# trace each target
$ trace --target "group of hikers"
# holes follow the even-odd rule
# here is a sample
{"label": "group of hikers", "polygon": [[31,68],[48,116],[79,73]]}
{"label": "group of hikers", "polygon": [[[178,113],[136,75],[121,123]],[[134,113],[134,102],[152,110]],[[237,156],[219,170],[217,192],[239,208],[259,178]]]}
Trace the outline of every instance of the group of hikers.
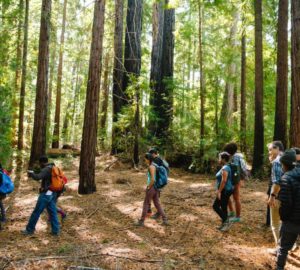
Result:
{"label": "group of hikers", "polygon": [[[266,225],[271,227],[274,238],[275,248],[272,253],[277,256],[277,270],[284,270],[288,252],[297,249],[296,242],[300,232],[300,148],[292,148],[285,151],[282,142],[278,141],[274,141],[268,144],[269,159],[271,166],[271,175],[268,190],[268,204]],[[223,232],[228,231],[231,225],[236,222],[241,222],[241,209],[240,190],[242,181],[248,179],[249,173],[247,166],[242,154],[237,151],[238,147],[236,143],[228,143],[219,155],[220,170],[216,173],[216,196],[212,206],[214,211],[218,214],[221,219],[221,225],[217,228]],[[30,235],[34,233],[36,225],[42,213],[46,209],[48,213],[48,219],[52,229],[51,234],[55,236],[59,235],[60,229],[60,225],[57,214],[60,213],[62,222],[66,218],[66,214],[62,209],[57,207],[57,201],[59,197],[64,191],[64,186],[67,180],[62,171],[53,163],[49,163],[48,159],[45,155],[39,158],[40,172],[28,171],[28,177],[37,180],[41,180],[41,186],[39,192],[39,196],[35,207],[30,217],[26,227],[22,232],[25,235]],[[156,148],[152,148],[145,155],[145,162],[147,166],[147,184],[141,217],[135,225],[138,226],[144,226],[145,219],[149,217],[156,220],[162,218],[162,225],[168,226],[169,222],[165,213],[160,203],[160,196],[162,188],[166,185],[168,181],[169,167],[168,163],[160,157]],[[2,202],[6,195],[1,192],[1,187],[4,177],[9,175],[9,172],[5,171],[0,164],[0,222],[6,222],[5,209]],[[157,212],[152,214],[151,205],[152,200]]]}

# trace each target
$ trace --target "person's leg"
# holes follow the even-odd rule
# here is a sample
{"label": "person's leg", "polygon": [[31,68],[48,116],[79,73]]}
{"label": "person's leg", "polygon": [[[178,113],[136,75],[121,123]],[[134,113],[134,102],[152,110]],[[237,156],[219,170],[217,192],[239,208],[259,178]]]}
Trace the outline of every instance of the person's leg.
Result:
{"label": "person's leg", "polygon": [[221,198],[220,205],[222,213],[222,221],[225,222],[227,220],[228,216],[228,212],[227,207],[229,199],[231,195],[231,193],[229,193],[224,190],[223,190],[221,194]]}
{"label": "person's leg", "polygon": [[38,221],[40,216],[43,211],[47,206],[48,203],[45,193],[41,193],[38,198],[35,208],[31,215],[27,225],[26,227],[26,231],[30,233],[32,233],[35,231],[35,227]]}
{"label": "person's leg", "polygon": [[57,215],[56,200],[56,193],[52,193],[54,194],[48,196],[48,201],[47,208],[49,215],[50,213],[50,218],[52,230],[52,234],[53,234],[57,235],[59,232],[59,224]]}
{"label": "person's leg", "polygon": [[239,183],[235,185],[233,194],[233,198],[235,203],[236,217],[239,218],[240,218],[241,210],[240,194],[241,180]]}
{"label": "person's leg", "polygon": [[283,225],[280,232],[279,249],[278,247],[277,258],[277,270],[284,270],[285,264],[286,264],[286,260],[288,255],[288,251],[292,249],[297,239],[298,235],[299,234],[295,233],[289,232],[284,229],[284,227]]}
{"label": "person's leg", "polygon": [[158,212],[160,216],[161,216],[163,220],[166,220],[167,219],[164,211],[162,207],[161,206],[159,196],[159,191],[155,190],[155,188],[152,189],[154,190],[153,201],[154,205],[157,210],[157,214]]}
{"label": "person's leg", "polygon": [[277,203],[276,206],[270,208],[271,218],[271,227],[274,238],[275,243],[276,247],[278,245],[278,241],[280,236],[280,226],[281,224],[279,212],[279,207]]}
{"label": "person's leg", "polygon": [[1,216],[0,221],[3,222],[7,219],[6,218],[5,207],[4,207],[2,199],[0,199],[0,206]]}
{"label": "person's leg", "polygon": [[144,221],[146,217],[149,207],[149,205],[151,201],[151,199],[153,195],[153,193],[151,193],[151,188],[150,190],[146,190],[145,195],[144,203],[143,204],[143,208],[142,215],[140,220]]}
{"label": "person's leg", "polygon": [[229,211],[232,213],[234,213],[234,211],[233,204],[231,199],[229,199],[228,204]]}
{"label": "person's leg", "polygon": [[222,220],[222,222],[226,221],[226,217],[225,219],[224,214],[221,208],[221,200],[220,200],[217,198],[216,198],[213,204],[213,208],[215,212],[219,215]]}

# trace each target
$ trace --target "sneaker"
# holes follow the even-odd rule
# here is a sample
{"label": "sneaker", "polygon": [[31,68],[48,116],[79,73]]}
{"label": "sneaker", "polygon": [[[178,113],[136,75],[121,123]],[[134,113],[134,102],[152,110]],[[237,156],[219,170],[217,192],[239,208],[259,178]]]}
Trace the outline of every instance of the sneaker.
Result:
{"label": "sneaker", "polygon": [[158,212],[156,213],[155,214],[151,216],[151,220],[152,219],[156,220],[160,218],[160,214]]}
{"label": "sneaker", "polygon": [[170,225],[167,219],[165,219],[164,221],[163,219],[162,225],[165,226],[170,226]]}
{"label": "sneaker", "polygon": [[268,248],[267,251],[267,253],[273,256],[277,256],[277,249],[275,248]]}
{"label": "sneaker", "polygon": [[241,218],[239,217],[232,217],[234,218],[230,218],[229,221],[233,223],[237,222],[241,222]]}
{"label": "sneaker", "polygon": [[31,232],[30,232],[25,229],[26,230],[22,230],[21,233],[24,235],[32,235],[35,233]]}
{"label": "sneaker", "polygon": [[141,220],[141,219],[137,221],[134,225],[138,227],[143,227],[144,225],[144,220]]}
{"label": "sneaker", "polygon": [[223,225],[220,230],[220,231],[225,232],[229,230],[232,225],[232,223],[227,220],[227,221],[223,223]]}
{"label": "sneaker", "polygon": [[233,211],[229,213],[228,216],[229,218],[234,217],[235,217],[235,211],[234,213]]}

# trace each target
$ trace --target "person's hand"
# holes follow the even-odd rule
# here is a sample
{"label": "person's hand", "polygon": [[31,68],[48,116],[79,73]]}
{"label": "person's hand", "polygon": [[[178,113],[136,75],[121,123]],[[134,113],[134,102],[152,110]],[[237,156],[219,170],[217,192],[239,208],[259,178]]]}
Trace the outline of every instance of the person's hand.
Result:
{"label": "person's hand", "polygon": [[216,192],[216,194],[218,199],[221,200],[221,193],[218,189]]}
{"label": "person's hand", "polygon": [[274,208],[276,205],[276,200],[274,196],[270,196],[268,200],[268,205],[272,208]]}

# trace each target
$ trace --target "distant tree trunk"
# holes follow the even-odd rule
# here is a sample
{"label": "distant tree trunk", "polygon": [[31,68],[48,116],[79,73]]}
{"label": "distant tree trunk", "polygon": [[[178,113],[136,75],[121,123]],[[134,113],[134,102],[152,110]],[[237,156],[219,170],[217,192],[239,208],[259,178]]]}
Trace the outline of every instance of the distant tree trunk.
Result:
{"label": "distant tree trunk", "polygon": [[162,81],[160,84],[161,102],[160,106],[158,108],[158,122],[157,137],[161,140],[161,145],[165,145],[172,146],[171,135],[171,130],[170,130],[173,118],[173,81],[174,59],[174,37],[173,33],[175,25],[175,9],[168,7],[169,0],[165,2],[167,6],[164,12],[164,22],[163,39],[162,62],[162,67],[161,71]]}
{"label": "distant tree trunk", "polygon": [[[130,82],[130,76],[138,78],[140,74],[141,64],[141,42],[142,20],[142,0],[128,0],[126,24],[125,48],[124,63],[124,67],[126,71],[123,78],[123,92],[125,92]],[[139,151],[138,147],[139,131],[139,93],[139,89],[136,89],[135,99],[136,103],[135,117],[134,124],[134,143],[133,156],[134,164],[137,165],[139,161]]]}
{"label": "distant tree trunk", "polygon": [[216,80],[214,88],[215,87],[214,103],[215,109],[215,134],[218,141],[219,135],[219,104],[219,82],[217,78]]}
{"label": "distant tree trunk", "polygon": [[[57,46],[57,26],[58,14],[57,12],[57,16],[53,18],[52,16],[51,33],[50,56],[50,61],[49,66],[50,64],[49,70],[50,68],[49,83],[48,110],[47,129],[47,133],[49,137],[47,143],[48,144],[52,142],[52,137],[53,133],[52,126],[52,104],[53,88],[56,66]],[[54,2],[54,5],[53,10],[54,8],[56,3],[58,2]]]}
{"label": "distant tree trunk", "polygon": [[54,127],[52,144],[52,148],[59,148],[60,128],[60,117],[61,97],[61,91],[62,77],[63,63],[64,43],[64,36],[65,32],[66,18],[67,0],[64,0],[63,14],[62,27],[60,44],[59,61],[57,79],[57,84],[56,105],[55,114]]}
{"label": "distant tree trunk", "polygon": [[242,34],[241,47],[241,101],[240,105],[241,115],[240,121],[241,147],[241,151],[244,152],[246,151],[246,39],[245,32],[244,30]]}
{"label": "distant tree trunk", "polygon": [[110,70],[109,65],[110,55],[108,52],[105,58],[104,69],[103,82],[101,99],[102,101],[100,113],[100,146],[103,150],[104,148],[104,144],[106,136],[106,126],[108,110],[109,92],[109,72]]}
{"label": "distant tree trunk", "polygon": [[19,113],[19,117],[18,138],[18,149],[21,150],[23,149],[24,139],[24,116],[25,96],[26,79],[27,71],[27,58],[28,38],[28,28],[29,8],[29,0],[25,0],[25,10],[24,31],[23,45],[22,66],[22,72],[21,83],[20,94]]}
{"label": "distant tree trunk", "polygon": [[111,154],[117,154],[118,150],[118,140],[119,132],[114,125],[118,119],[118,115],[121,111],[122,107],[128,103],[127,98],[125,94],[122,89],[123,75],[124,71],[123,62],[123,13],[124,5],[123,0],[115,0],[115,15],[114,50],[114,59],[113,82],[113,118],[112,141],[112,145]]}
{"label": "distant tree trunk", "polygon": [[291,109],[290,130],[290,145],[294,147],[300,147],[300,87],[300,19],[299,21],[300,15],[300,2],[297,0],[291,0],[292,26],[292,31],[291,38],[292,48],[291,52],[292,72],[292,81],[291,104]]}
{"label": "distant tree trunk", "polygon": [[254,142],[254,148],[253,159],[252,172],[255,173],[259,172],[263,164],[264,154],[264,131],[263,108],[263,65],[262,42],[263,42],[262,35],[262,0],[255,0],[255,119]]}
{"label": "distant tree trunk", "polygon": [[149,129],[151,136],[156,136],[157,128],[157,116],[158,118],[157,112],[159,109],[162,97],[159,91],[162,78],[161,76],[162,56],[163,35],[164,21],[164,2],[166,1],[161,0],[153,3],[152,28],[152,44],[151,61],[150,84],[151,89],[150,96],[150,104],[152,108],[152,113],[149,119]]}
{"label": "distant tree trunk", "polygon": [[276,94],[275,121],[274,132],[274,140],[281,140],[285,147],[287,146],[287,106],[288,84],[288,30],[287,32],[288,24],[288,0],[279,0],[278,16],[277,31],[277,71]]}
{"label": "distant tree trunk", "polygon": [[76,79],[74,92],[72,109],[71,122],[72,129],[71,136],[71,140],[74,145],[75,139],[75,125],[76,127],[75,121],[77,112],[76,111],[77,105],[78,101],[77,103],[79,93],[82,83],[81,77],[80,79],[79,76],[81,69],[79,63],[77,63],[76,72]]}
{"label": "distant tree trunk", "polygon": [[205,126],[204,122],[205,116],[205,77],[203,63],[203,42],[202,38],[203,34],[203,3],[200,3],[200,0],[199,2],[198,8],[199,14],[198,13],[199,19],[198,35],[199,41],[199,56],[200,76],[200,157],[202,158],[204,154],[204,146]]}
{"label": "distant tree trunk", "polygon": [[[222,108],[220,117],[220,121],[222,124],[223,128],[227,129],[227,126],[232,124],[232,114],[234,110],[234,89],[236,81],[236,71],[237,67],[236,62],[234,54],[230,59],[230,63],[228,68],[228,72],[223,100]],[[230,45],[231,49],[235,48],[236,46],[236,37],[238,28],[238,24],[240,16],[239,15],[239,11],[235,11],[233,19],[233,23],[230,32]]]}
{"label": "distant tree trunk", "polygon": [[81,146],[80,165],[79,172],[80,178],[78,190],[79,194],[89,194],[96,191],[95,176],[95,160],[97,140],[97,131],[100,85],[100,76],[103,41],[104,30],[105,0],[96,0],[95,2],[92,34],[92,38],[90,55],[89,68],[88,81],[86,95],[86,100],[84,118],[83,132]]}
{"label": "distant tree trunk", "polygon": [[39,45],[38,68],[35,106],[34,123],[32,140],[31,153],[29,164],[29,167],[32,167],[37,160],[38,160],[40,156],[45,154],[46,150],[46,129],[47,117],[48,95],[48,76],[49,54],[50,28],[51,6],[51,0],[43,0],[42,2],[41,19]]}
{"label": "distant tree trunk", "polygon": [[16,96],[19,91],[20,87],[21,68],[22,52],[22,41],[21,34],[22,36],[23,18],[24,2],[23,0],[19,0],[19,8],[18,13],[19,11],[18,18],[19,16],[17,35],[17,44],[16,49],[17,53],[16,58],[16,62],[15,83],[15,90],[13,93],[12,98],[13,96],[12,104],[14,109],[13,110],[13,118],[12,127],[13,135],[12,142],[13,146],[16,146],[17,142],[16,134],[17,132],[17,121],[18,117],[17,112],[18,105]]}

